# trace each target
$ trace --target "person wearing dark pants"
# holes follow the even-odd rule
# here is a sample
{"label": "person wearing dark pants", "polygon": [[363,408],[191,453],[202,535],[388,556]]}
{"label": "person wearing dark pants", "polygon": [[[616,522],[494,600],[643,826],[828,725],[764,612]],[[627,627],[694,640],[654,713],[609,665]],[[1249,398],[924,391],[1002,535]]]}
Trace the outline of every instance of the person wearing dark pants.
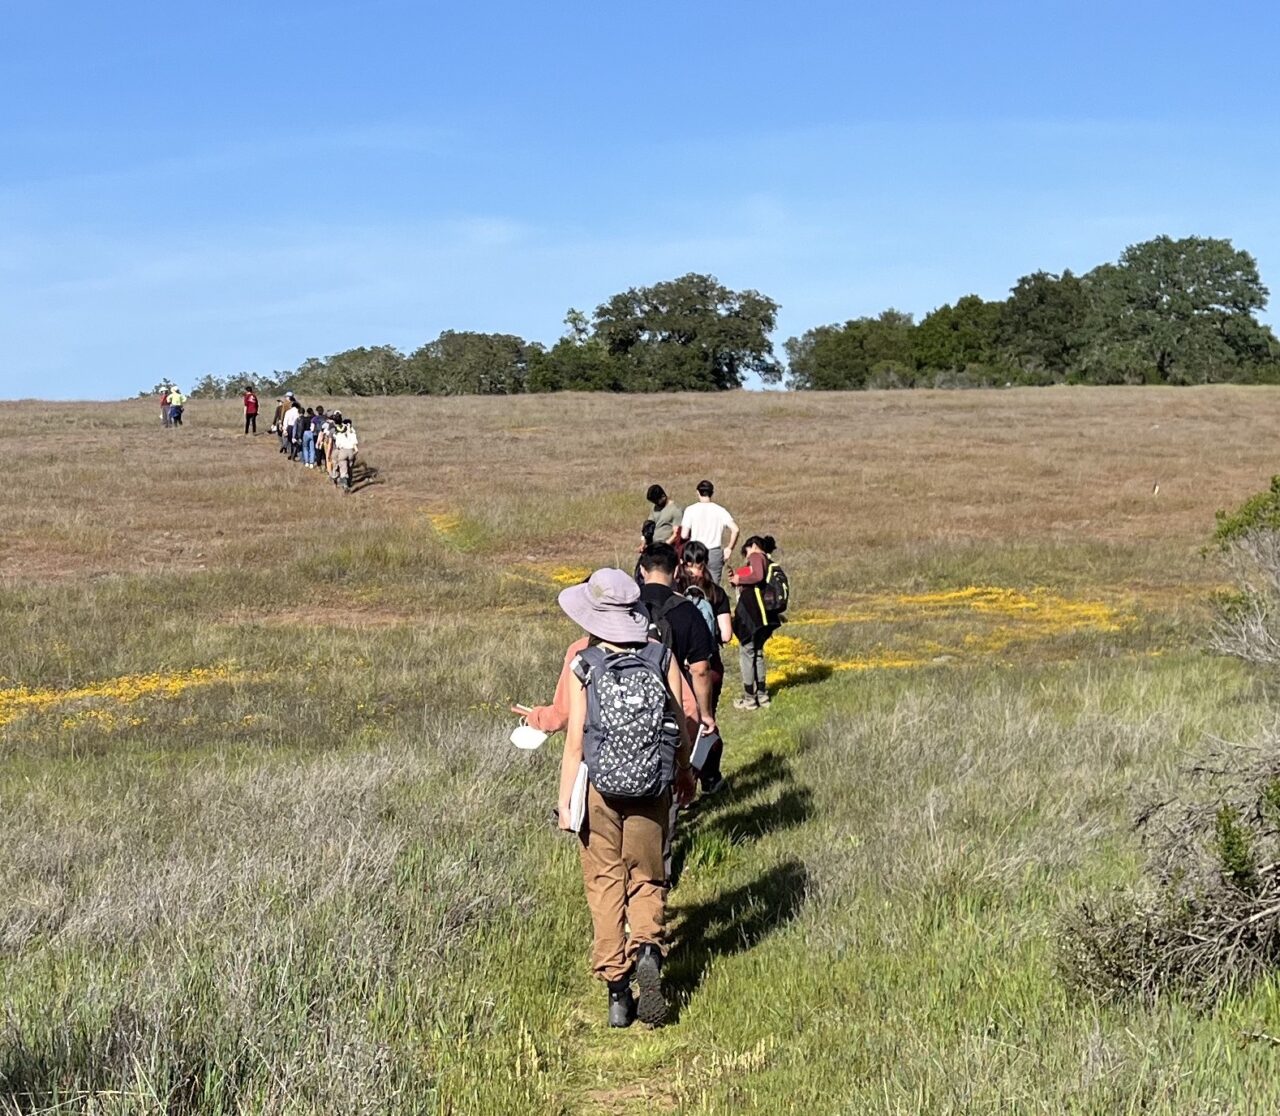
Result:
{"label": "person wearing dark pants", "polygon": [[[676,589],[698,608],[712,636],[713,654],[709,661],[710,679],[710,712],[713,719],[718,717],[718,706],[723,686],[724,666],[721,649],[733,639],[731,607],[727,592],[711,578],[708,563],[708,548],[700,542],[690,542],[686,545],[676,580]],[[708,796],[718,793],[728,785],[721,772],[723,744],[717,731],[714,743],[698,773],[703,793]]]}
{"label": "person wearing dark pants", "polygon": [[245,423],[244,432],[246,436],[252,432],[256,437],[256,420],[259,407],[258,399],[254,390],[251,386],[246,386],[242,395]]}
{"label": "person wearing dark pants", "polygon": [[744,693],[733,703],[735,708],[746,710],[767,707],[770,703],[766,679],[765,644],[780,622],[779,617],[767,608],[762,589],[766,581],[770,555],[777,548],[773,537],[752,535],[741,549],[746,563],[731,575],[731,582],[738,590],[738,600],[733,617],[733,630],[740,643],[740,664]]}

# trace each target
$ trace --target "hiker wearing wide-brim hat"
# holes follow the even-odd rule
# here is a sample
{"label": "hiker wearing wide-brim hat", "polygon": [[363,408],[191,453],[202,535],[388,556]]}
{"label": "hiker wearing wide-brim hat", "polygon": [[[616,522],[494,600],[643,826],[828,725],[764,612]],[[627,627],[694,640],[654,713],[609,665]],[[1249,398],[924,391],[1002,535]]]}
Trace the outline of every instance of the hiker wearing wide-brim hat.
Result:
{"label": "hiker wearing wide-brim hat", "polygon": [[[686,805],[695,791],[690,742],[682,709],[683,683],[679,665],[665,645],[649,639],[649,623],[633,578],[620,569],[600,569],[585,582],[560,592],[559,606],[592,637],[574,659],[557,810],[560,828],[578,831],[585,890],[594,930],[592,962],[595,975],[609,986],[609,1026],[627,1026],[637,1017],[653,1026],[665,1021],[667,1007],[661,984],[667,882],[663,854],[672,796]],[[640,991],[638,1005],[630,988],[633,975]],[[587,779],[580,783],[579,771],[585,764]]]}
{"label": "hiker wearing wide-brim hat", "polygon": [[619,645],[644,644],[649,638],[649,617],[640,602],[640,591],[633,578],[619,570],[601,569],[592,574],[586,582],[564,589],[559,595],[558,602],[563,611],[589,634],[602,641]]}

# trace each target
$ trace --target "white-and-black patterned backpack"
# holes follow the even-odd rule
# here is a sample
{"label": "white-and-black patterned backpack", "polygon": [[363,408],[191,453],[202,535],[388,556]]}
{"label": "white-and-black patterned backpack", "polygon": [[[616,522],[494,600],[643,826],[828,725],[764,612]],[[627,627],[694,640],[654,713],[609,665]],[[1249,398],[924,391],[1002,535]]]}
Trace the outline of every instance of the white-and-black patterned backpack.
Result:
{"label": "white-and-black patterned backpack", "polygon": [[634,650],[617,651],[593,645],[576,655],[571,668],[586,689],[587,705],[582,754],[593,786],[603,795],[633,798],[653,797],[663,792],[672,782],[679,729],[671,708],[666,676],[672,652],[660,643],[650,643]]}

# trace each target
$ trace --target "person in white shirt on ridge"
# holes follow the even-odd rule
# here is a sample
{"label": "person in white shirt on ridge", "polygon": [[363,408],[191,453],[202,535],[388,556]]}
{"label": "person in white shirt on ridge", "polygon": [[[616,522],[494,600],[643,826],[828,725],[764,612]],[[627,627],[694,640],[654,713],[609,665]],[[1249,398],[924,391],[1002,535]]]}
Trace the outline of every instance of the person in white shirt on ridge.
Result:
{"label": "person in white shirt on ridge", "polygon": [[[707,548],[708,555],[706,569],[712,581],[719,584],[722,578],[725,551],[732,552],[740,533],[738,525],[727,510],[713,500],[714,486],[710,480],[701,480],[696,487],[699,498],[698,502],[686,508],[682,517],[681,532],[685,540],[699,542]],[[726,546],[724,536],[726,530],[731,532]]]}

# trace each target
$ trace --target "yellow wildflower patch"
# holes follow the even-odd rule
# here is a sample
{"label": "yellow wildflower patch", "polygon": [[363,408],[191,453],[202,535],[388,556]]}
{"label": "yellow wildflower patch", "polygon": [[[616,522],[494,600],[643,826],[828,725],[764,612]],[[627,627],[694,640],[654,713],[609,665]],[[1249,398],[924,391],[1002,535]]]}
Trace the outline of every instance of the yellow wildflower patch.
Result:
{"label": "yellow wildflower patch", "polygon": [[792,635],[776,635],[767,646],[771,683],[824,677],[835,671],[905,668],[977,655],[998,655],[1016,645],[1024,646],[1074,632],[1106,633],[1119,631],[1134,618],[1111,605],[1098,600],[1073,600],[1044,589],[1021,591],[999,587],[971,586],[959,589],[919,594],[867,594],[851,599],[849,608],[801,611],[790,618],[788,629],[866,624],[904,628],[905,648],[887,650],[882,648],[854,657],[825,657],[812,643]]}
{"label": "yellow wildflower patch", "polygon": [[1013,618],[1020,623],[1032,623],[1043,629],[1065,631],[1085,628],[1100,631],[1118,631],[1130,618],[1104,602],[1092,600],[1072,600],[1045,589],[1034,589],[1028,592],[990,586],[971,586],[966,588],[923,594],[871,594],[854,598],[852,609],[835,611],[813,610],[797,614],[791,622],[808,625],[826,625],[964,616]]}
{"label": "yellow wildflower patch", "polygon": [[462,525],[462,517],[455,513],[428,513],[427,517],[432,527],[439,533],[446,536],[456,533]]}
{"label": "yellow wildflower patch", "polygon": [[560,587],[566,587],[578,584],[585,580],[592,572],[590,567],[574,565],[531,563],[524,567],[529,570],[531,576],[524,576],[512,573],[508,575],[515,577],[519,580],[530,581],[537,584],[544,584],[548,581]]}
{"label": "yellow wildflower patch", "polygon": [[228,680],[234,676],[227,666],[219,666],[164,674],[156,673],[129,675],[64,690],[18,686],[0,690],[0,725],[6,724],[27,713],[40,711],[56,705],[91,699],[107,699],[127,704],[146,696],[174,697],[190,688]]}
{"label": "yellow wildflower patch", "polygon": [[891,652],[876,652],[864,656],[824,658],[812,644],[798,637],[777,634],[767,643],[768,685],[791,684],[801,681],[818,680],[837,671],[858,671],[907,668],[922,665],[931,658]]}
{"label": "yellow wildflower patch", "polygon": [[591,571],[589,567],[571,566],[559,566],[547,572],[550,579],[558,586],[566,587],[579,584],[591,575]]}

